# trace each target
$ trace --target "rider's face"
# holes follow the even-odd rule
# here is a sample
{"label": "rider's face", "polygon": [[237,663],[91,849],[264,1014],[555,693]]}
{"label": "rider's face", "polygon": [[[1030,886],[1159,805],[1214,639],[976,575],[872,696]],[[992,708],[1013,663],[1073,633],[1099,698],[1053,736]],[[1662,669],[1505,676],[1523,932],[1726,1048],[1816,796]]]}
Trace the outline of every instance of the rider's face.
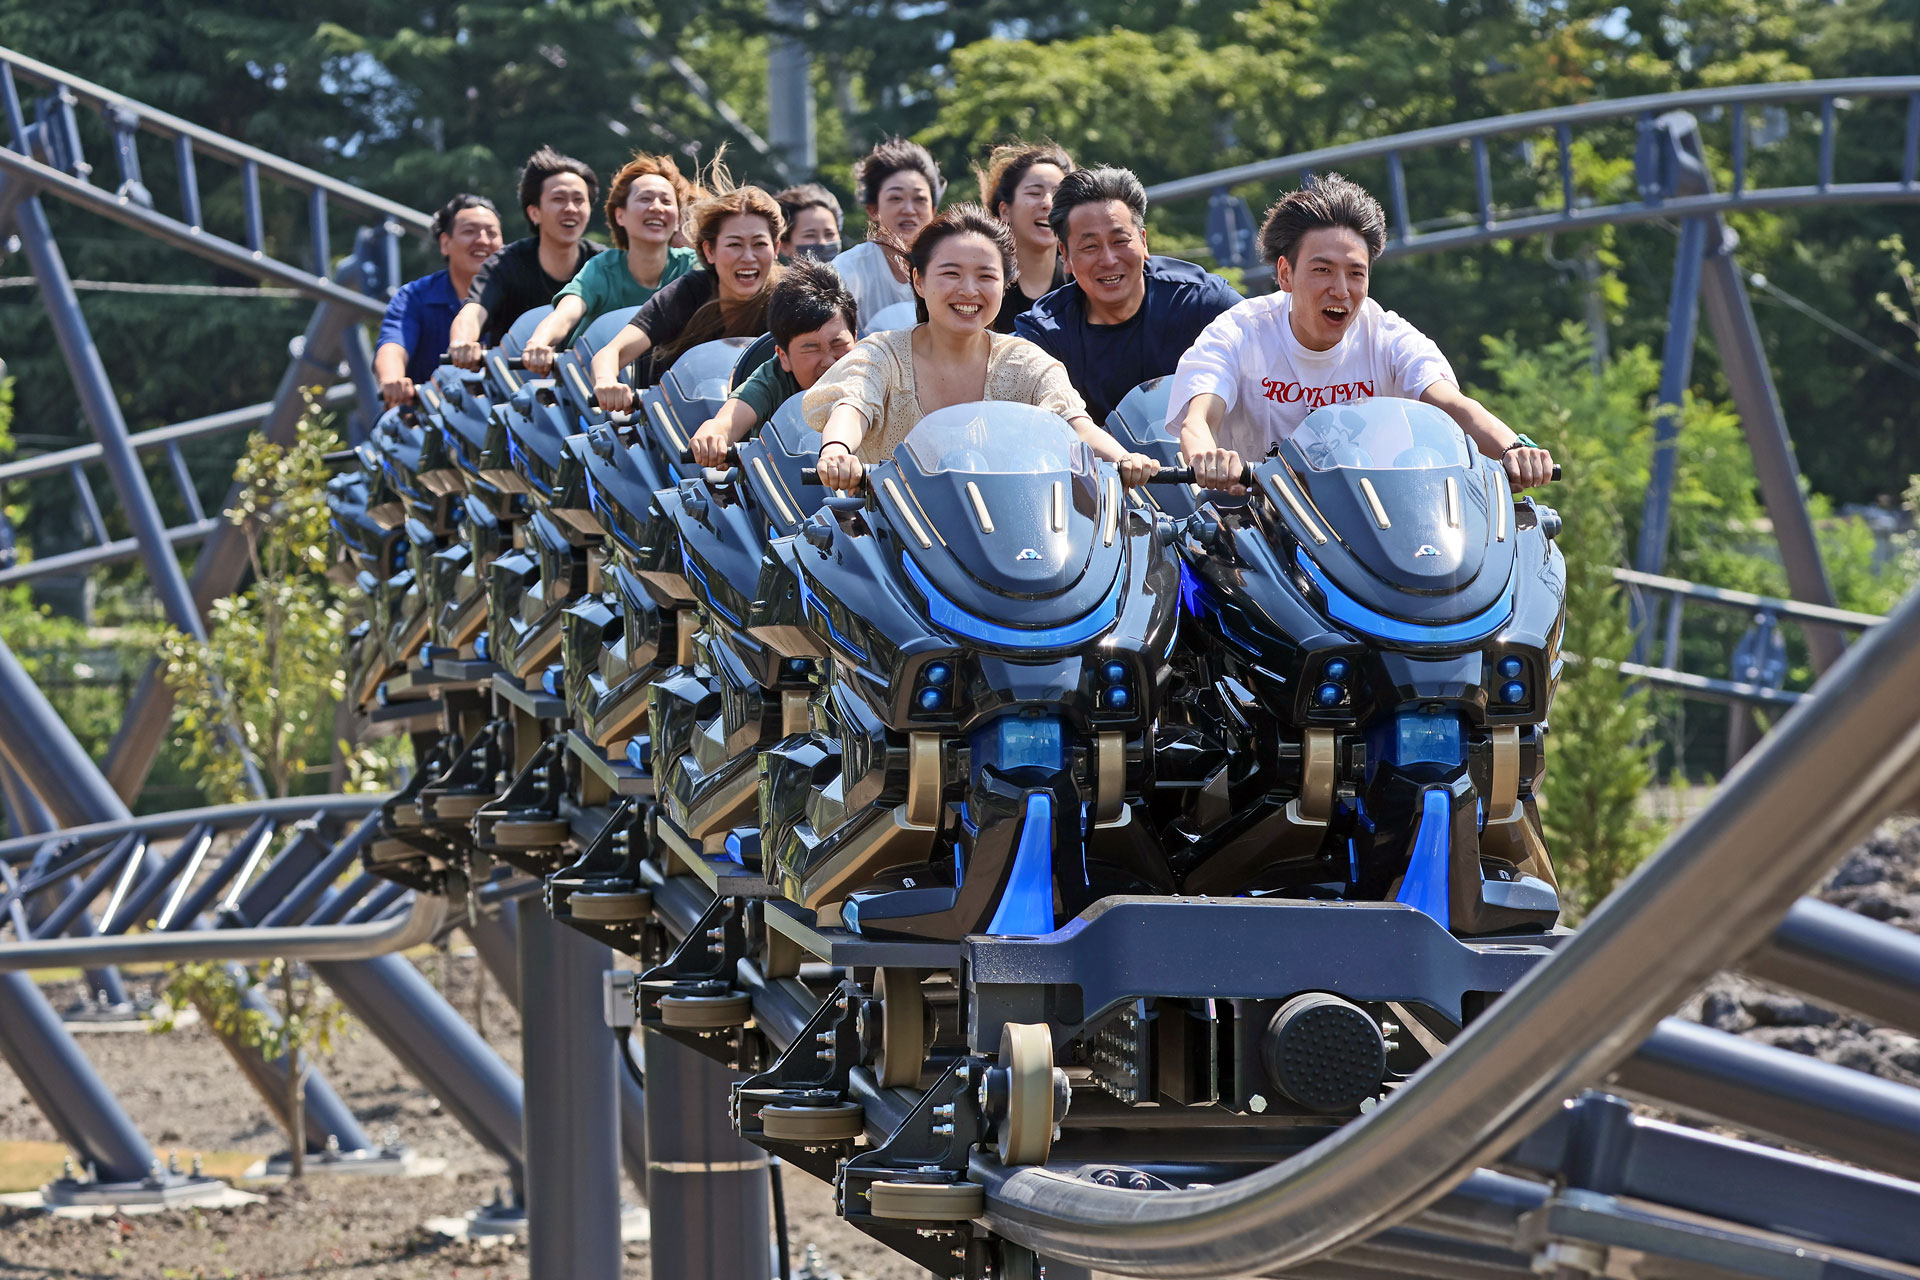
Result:
{"label": "rider's face", "polygon": [[801,210],[794,216],[786,241],[788,246],[796,246],[836,243],[840,240],[840,229],[830,210],[822,206],[814,205]]}
{"label": "rider's face", "polygon": [[926,303],[930,323],[942,329],[975,332],[985,330],[996,318],[1005,288],[1005,267],[998,247],[980,234],[949,235],[936,246],[924,274],[915,273],[914,285]]}
{"label": "rider's face", "polygon": [[915,234],[932,219],[933,195],[926,177],[916,170],[903,170],[890,176],[883,182],[877,195],[877,203],[867,207],[868,214],[895,237],[903,246],[910,245]]}
{"label": "rider's face", "polygon": [[1368,293],[1371,260],[1364,239],[1350,228],[1341,227],[1312,230],[1301,237],[1292,261],[1283,258],[1275,265],[1278,288],[1292,294],[1290,309],[1291,323],[1296,338],[1310,350],[1328,350],[1338,344],[1355,322]]}
{"label": "rider's face", "polygon": [[450,231],[439,236],[441,252],[448,260],[466,271],[477,271],[486,259],[501,248],[503,241],[499,218],[493,211],[483,208],[470,208],[459,211],[455,216]]}
{"label": "rider's face", "polygon": [[742,213],[723,220],[714,242],[700,246],[717,272],[720,296],[727,302],[740,302],[752,297],[770,280],[775,254],[774,238],[765,218],[757,214]]}
{"label": "rider's face", "polygon": [[837,312],[828,323],[816,330],[797,335],[785,348],[775,348],[781,366],[792,374],[803,390],[810,389],[829,368],[853,348],[855,336],[845,317]]}
{"label": "rider's face", "polygon": [[644,174],[634,180],[628,190],[624,206],[614,211],[615,222],[624,230],[630,246],[663,246],[669,243],[679,227],[680,212],[676,195],[671,184],[666,178],[653,174]]}
{"label": "rider's face", "polygon": [[591,219],[591,196],[587,183],[575,173],[561,173],[547,177],[542,185],[539,205],[528,206],[528,213],[542,239],[572,246],[584,235]]}
{"label": "rider's face", "polygon": [[1132,212],[1123,201],[1091,202],[1073,207],[1068,215],[1066,243],[1062,246],[1066,265],[1085,294],[1098,323],[1116,323],[1131,318],[1145,297],[1144,268],[1149,252],[1145,233],[1136,223]]}
{"label": "rider's face", "polygon": [[1018,241],[1037,247],[1052,248],[1057,241],[1047,221],[1054,193],[1064,179],[1066,173],[1059,167],[1049,163],[1037,163],[1028,169],[1016,187],[1011,201],[1001,205],[997,213],[1009,226]]}

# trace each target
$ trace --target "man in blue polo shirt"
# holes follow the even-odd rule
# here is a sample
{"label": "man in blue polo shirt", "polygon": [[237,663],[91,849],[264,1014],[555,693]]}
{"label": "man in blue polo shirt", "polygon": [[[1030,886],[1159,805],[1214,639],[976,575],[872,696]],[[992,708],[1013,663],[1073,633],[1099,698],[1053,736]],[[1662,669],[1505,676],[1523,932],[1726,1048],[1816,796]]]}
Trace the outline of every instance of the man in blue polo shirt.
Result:
{"label": "man in blue polo shirt", "polygon": [[503,246],[501,223],[494,205],[484,196],[463,193],[452,198],[436,213],[433,225],[447,267],[401,286],[388,306],[380,328],[374,367],[385,403],[390,408],[413,400],[415,383],[428,381],[448,348],[451,326],[481,266]]}
{"label": "man in blue polo shirt", "polygon": [[1224,279],[1184,260],[1150,255],[1146,235],[1146,196],[1137,176],[1124,168],[1102,167],[1069,173],[1054,193],[1048,218],[1073,281],[1040,297],[1015,323],[1015,333],[1034,342],[1061,362],[1096,423],[1102,423],[1130,390],[1149,379],[1173,374],[1183,353],[1215,317],[1242,301],[1241,295]]}

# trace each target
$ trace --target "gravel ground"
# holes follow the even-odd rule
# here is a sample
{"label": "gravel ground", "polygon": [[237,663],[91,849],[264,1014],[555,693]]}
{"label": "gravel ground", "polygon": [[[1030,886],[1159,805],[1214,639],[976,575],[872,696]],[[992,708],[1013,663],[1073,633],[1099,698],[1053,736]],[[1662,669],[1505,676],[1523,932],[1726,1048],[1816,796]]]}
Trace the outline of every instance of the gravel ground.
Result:
{"label": "gravel ground", "polygon": [[[417,1154],[446,1160],[445,1173],[419,1178],[310,1177],[298,1185],[257,1188],[265,1202],[241,1208],[90,1220],[57,1219],[36,1210],[0,1210],[0,1280],[48,1277],[134,1277],[167,1280],[316,1276],[339,1280],[524,1280],[528,1271],[522,1247],[449,1243],[421,1227],[431,1217],[457,1217],[486,1202],[504,1181],[500,1167],[400,1066],[379,1041],[361,1031],[320,1067],[376,1141],[390,1125]],[[241,1150],[267,1155],[284,1150],[284,1135],[204,1025],[164,1034],[85,1034],[77,1040],[103,1079],[162,1157],[176,1149],[184,1167],[194,1151]],[[826,1267],[850,1280],[924,1280],[925,1275],[839,1221],[832,1209],[830,1188],[789,1165],[786,1178],[796,1268],[806,1243],[815,1244]],[[10,1070],[0,1061],[0,1141],[57,1138]],[[426,957],[420,966],[463,1014],[473,1017],[477,965],[470,955]],[[517,1071],[519,1020],[493,981],[481,983],[485,1037]],[[625,1275],[633,1280],[651,1276],[645,1243],[628,1245]],[[78,984],[53,984],[47,991],[62,1008],[78,994]]]}

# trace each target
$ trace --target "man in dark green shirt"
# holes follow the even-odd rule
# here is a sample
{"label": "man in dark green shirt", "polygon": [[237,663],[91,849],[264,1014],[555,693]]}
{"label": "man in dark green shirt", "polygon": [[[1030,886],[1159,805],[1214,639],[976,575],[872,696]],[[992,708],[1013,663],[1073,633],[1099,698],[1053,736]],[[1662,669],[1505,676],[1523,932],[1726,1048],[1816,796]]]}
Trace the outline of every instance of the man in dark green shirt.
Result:
{"label": "man in dark green shirt", "polygon": [[705,467],[724,467],[728,448],[755,433],[788,398],[812,387],[829,368],[854,347],[855,300],[832,266],[803,256],[786,265],[768,300],[767,323],[775,343],[776,358],[767,361],[732,392],[715,416],[703,424],[688,442],[696,462]]}

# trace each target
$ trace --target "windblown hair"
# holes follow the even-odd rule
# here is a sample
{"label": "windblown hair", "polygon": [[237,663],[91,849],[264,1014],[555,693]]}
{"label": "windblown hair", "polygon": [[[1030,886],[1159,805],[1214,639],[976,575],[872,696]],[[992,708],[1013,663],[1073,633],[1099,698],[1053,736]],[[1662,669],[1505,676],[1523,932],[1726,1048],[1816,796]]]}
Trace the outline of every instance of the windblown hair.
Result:
{"label": "windblown hair", "polygon": [[1048,219],[1056,238],[1064,244],[1068,236],[1068,219],[1073,209],[1088,204],[1103,204],[1119,200],[1130,210],[1137,228],[1144,234],[1146,223],[1147,201],[1144,188],[1132,170],[1109,165],[1090,169],[1080,169],[1070,173],[1055,192]]}
{"label": "windblown hair", "polygon": [[434,213],[431,230],[435,236],[451,234],[458,214],[470,209],[484,209],[498,217],[498,210],[492,201],[484,196],[472,193],[460,193],[450,199]]}
{"label": "windblown hair", "polygon": [[1011,203],[1028,172],[1037,165],[1049,163],[1068,175],[1075,171],[1074,162],[1064,148],[1049,140],[1030,142],[1015,140],[996,146],[990,154],[985,166],[977,171],[982,203],[989,212],[998,217],[1004,205]]}
{"label": "windblown hair", "polygon": [[655,367],[663,370],[691,347],[724,337],[758,336],[767,332],[767,312],[770,295],[783,272],[777,260],[754,298],[731,305],[722,300],[711,256],[727,220],[744,215],[763,218],[776,245],[786,226],[779,204],[771,194],[756,186],[736,186],[718,154],[704,175],[704,185],[712,192],[692,208],[693,235],[707,271],[714,276],[714,296],[693,313],[681,333],[661,348]]}
{"label": "windblown hair", "polygon": [[[519,197],[522,210],[539,205],[545,183],[549,178],[564,174],[572,174],[583,179],[587,186],[589,203],[598,195],[599,182],[593,169],[584,162],[558,152],[549,146],[543,146],[532,154],[524,164],[519,181]],[[537,229],[529,216],[529,226]]]}
{"label": "windblown hair", "polygon": [[828,210],[837,232],[845,225],[840,203],[826,187],[813,183],[807,183],[787,188],[774,196],[781,209],[786,225],[786,234],[790,234],[801,213],[813,207]]}
{"label": "windblown hair", "polygon": [[629,161],[616,172],[611,180],[604,209],[607,225],[614,244],[623,251],[629,247],[628,233],[615,221],[614,212],[624,209],[633,184],[642,176],[655,176],[665,179],[673,189],[676,203],[676,219],[701,196],[701,190],[683,175],[672,157],[635,152]]}
{"label": "windblown hair", "polygon": [[[979,235],[994,245],[1000,256],[1005,280],[1013,280],[1016,264],[1014,239],[1009,228],[980,205],[968,202],[947,207],[916,235],[908,253],[908,259],[915,275],[924,278],[939,246],[948,239],[967,234]],[[916,312],[918,320],[923,323],[930,318],[924,297],[916,290]]]}
{"label": "windblown hair", "polygon": [[903,171],[917,172],[926,179],[935,205],[941,199],[945,186],[938,165],[923,145],[895,136],[884,139],[855,164],[853,172],[857,196],[862,204],[871,207],[877,205],[881,189],[889,178]]}
{"label": "windblown hair", "polygon": [[803,333],[811,333],[839,315],[852,329],[858,322],[855,318],[859,308],[840,273],[827,264],[808,258],[795,258],[780,275],[780,283],[773,286],[773,295],[767,299],[767,331],[773,335],[774,344],[784,350]]}
{"label": "windblown hair", "polygon": [[1318,175],[1298,189],[1285,194],[1267,210],[1259,235],[1260,256],[1270,264],[1284,258],[1295,267],[1300,244],[1306,234],[1314,230],[1344,228],[1354,231],[1366,244],[1370,262],[1378,258],[1386,246],[1387,221],[1380,203],[1361,186],[1336,173]]}

